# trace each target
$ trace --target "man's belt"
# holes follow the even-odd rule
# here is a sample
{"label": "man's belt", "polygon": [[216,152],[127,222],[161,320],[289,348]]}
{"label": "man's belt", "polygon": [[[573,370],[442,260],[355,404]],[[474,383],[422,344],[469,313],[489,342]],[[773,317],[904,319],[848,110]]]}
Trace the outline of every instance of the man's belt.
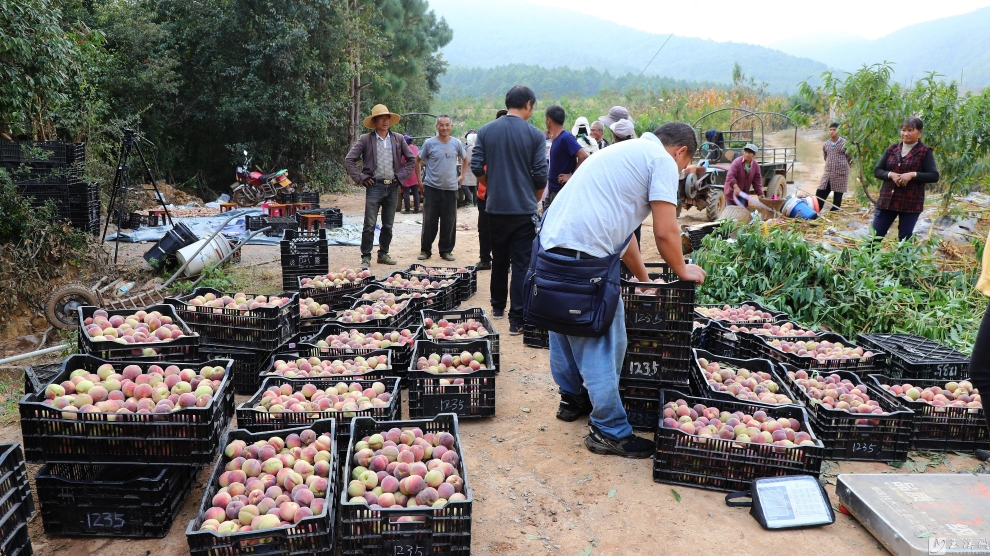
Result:
{"label": "man's belt", "polygon": [[383,179],[375,178],[375,181],[381,183],[385,185],[391,185],[396,184],[399,182],[397,180],[391,179]]}

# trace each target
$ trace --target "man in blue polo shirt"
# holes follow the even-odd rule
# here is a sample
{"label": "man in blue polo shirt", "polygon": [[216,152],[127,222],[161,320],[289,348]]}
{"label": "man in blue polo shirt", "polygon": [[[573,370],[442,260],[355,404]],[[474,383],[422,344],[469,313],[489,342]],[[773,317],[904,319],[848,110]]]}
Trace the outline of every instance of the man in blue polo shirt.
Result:
{"label": "man in blue polo shirt", "polygon": [[570,132],[565,129],[566,114],[564,109],[557,104],[549,106],[545,112],[547,130],[552,140],[549,157],[548,190],[544,203],[544,211],[550,206],[553,200],[566,184],[576,170],[587,157],[587,153]]}
{"label": "man in blue polo shirt", "polygon": [[[607,257],[618,252],[645,218],[652,214],[656,243],[661,256],[680,279],[702,283],[706,274],[700,267],[684,263],[676,212],[679,173],[688,166],[697,147],[694,131],[687,123],[668,123],[640,138],[617,143],[589,158],[557,196],[545,217],[540,234],[541,245],[549,256],[564,259],[583,259]],[[634,436],[618,393],[618,379],[627,345],[623,305],[620,301],[608,331],[602,337],[579,337],[550,332],[550,367],[561,396],[557,418],[571,422],[590,413],[590,431],[584,443],[591,452],[635,458],[649,457],[655,450],[654,441]],[[629,241],[621,259],[640,281],[648,282],[649,278],[641,257],[638,242]]]}

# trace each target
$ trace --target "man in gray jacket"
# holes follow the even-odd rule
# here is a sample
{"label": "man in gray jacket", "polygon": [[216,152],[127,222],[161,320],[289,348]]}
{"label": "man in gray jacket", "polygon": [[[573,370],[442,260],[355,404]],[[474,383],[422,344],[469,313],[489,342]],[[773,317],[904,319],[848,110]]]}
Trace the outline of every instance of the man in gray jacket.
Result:
{"label": "man in gray jacket", "polygon": [[377,260],[379,264],[395,265],[397,261],[388,255],[400,185],[412,174],[415,163],[415,156],[400,134],[392,132],[388,129],[400,120],[401,115],[390,113],[386,106],[380,104],[373,107],[371,115],[364,119],[363,125],[375,132],[362,135],[352,147],[345,158],[346,171],[355,182],[366,187],[366,202],[361,244],[361,268],[369,268],[374,238],[374,231],[380,208],[382,219]]}
{"label": "man in gray jacket", "polygon": [[[491,300],[494,318],[502,318],[509,296],[509,334],[521,335],[523,326],[523,285],[536,233],[537,203],[546,187],[548,171],[545,139],[542,132],[528,123],[536,104],[536,96],[529,87],[515,85],[506,95],[507,116],[488,123],[480,128],[470,162],[471,170],[481,184],[486,186],[486,211],[489,217],[492,249]],[[509,275],[511,263],[511,295],[509,288]]]}

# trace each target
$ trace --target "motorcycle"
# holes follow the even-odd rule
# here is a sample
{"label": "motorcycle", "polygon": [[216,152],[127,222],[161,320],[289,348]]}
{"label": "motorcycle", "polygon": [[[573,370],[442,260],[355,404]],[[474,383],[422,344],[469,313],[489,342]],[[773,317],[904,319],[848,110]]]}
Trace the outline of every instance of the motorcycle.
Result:
{"label": "motorcycle", "polygon": [[245,149],[244,154],[245,158],[243,166],[236,167],[236,182],[231,185],[233,201],[242,207],[248,207],[255,206],[263,201],[275,199],[278,194],[293,193],[292,183],[288,178],[287,170],[283,169],[266,175],[259,171],[250,171],[250,165],[253,158],[248,157],[248,153]]}

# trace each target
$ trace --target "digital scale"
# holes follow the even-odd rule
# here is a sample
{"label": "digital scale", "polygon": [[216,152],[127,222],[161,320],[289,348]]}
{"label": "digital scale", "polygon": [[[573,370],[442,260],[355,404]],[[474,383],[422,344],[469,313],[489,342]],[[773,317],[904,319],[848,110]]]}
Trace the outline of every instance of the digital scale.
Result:
{"label": "digital scale", "polygon": [[[726,496],[726,504],[732,507],[751,507],[750,513],[763,528],[771,530],[820,526],[834,523],[835,517],[828,500],[827,494],[816,478],[809,475],[800,475],[766,478],[760,478],[753,481],[751,489],[746,491],[731,493]],[[752,502],[738,500],[743,498],[751,498]]]}
{"label": "digital scale", "polygon": [[926,474],[842,474],[837,477],[836,492],[841,504],[895,556],[972,555],[990,555],[990,475],[952,474]]}

